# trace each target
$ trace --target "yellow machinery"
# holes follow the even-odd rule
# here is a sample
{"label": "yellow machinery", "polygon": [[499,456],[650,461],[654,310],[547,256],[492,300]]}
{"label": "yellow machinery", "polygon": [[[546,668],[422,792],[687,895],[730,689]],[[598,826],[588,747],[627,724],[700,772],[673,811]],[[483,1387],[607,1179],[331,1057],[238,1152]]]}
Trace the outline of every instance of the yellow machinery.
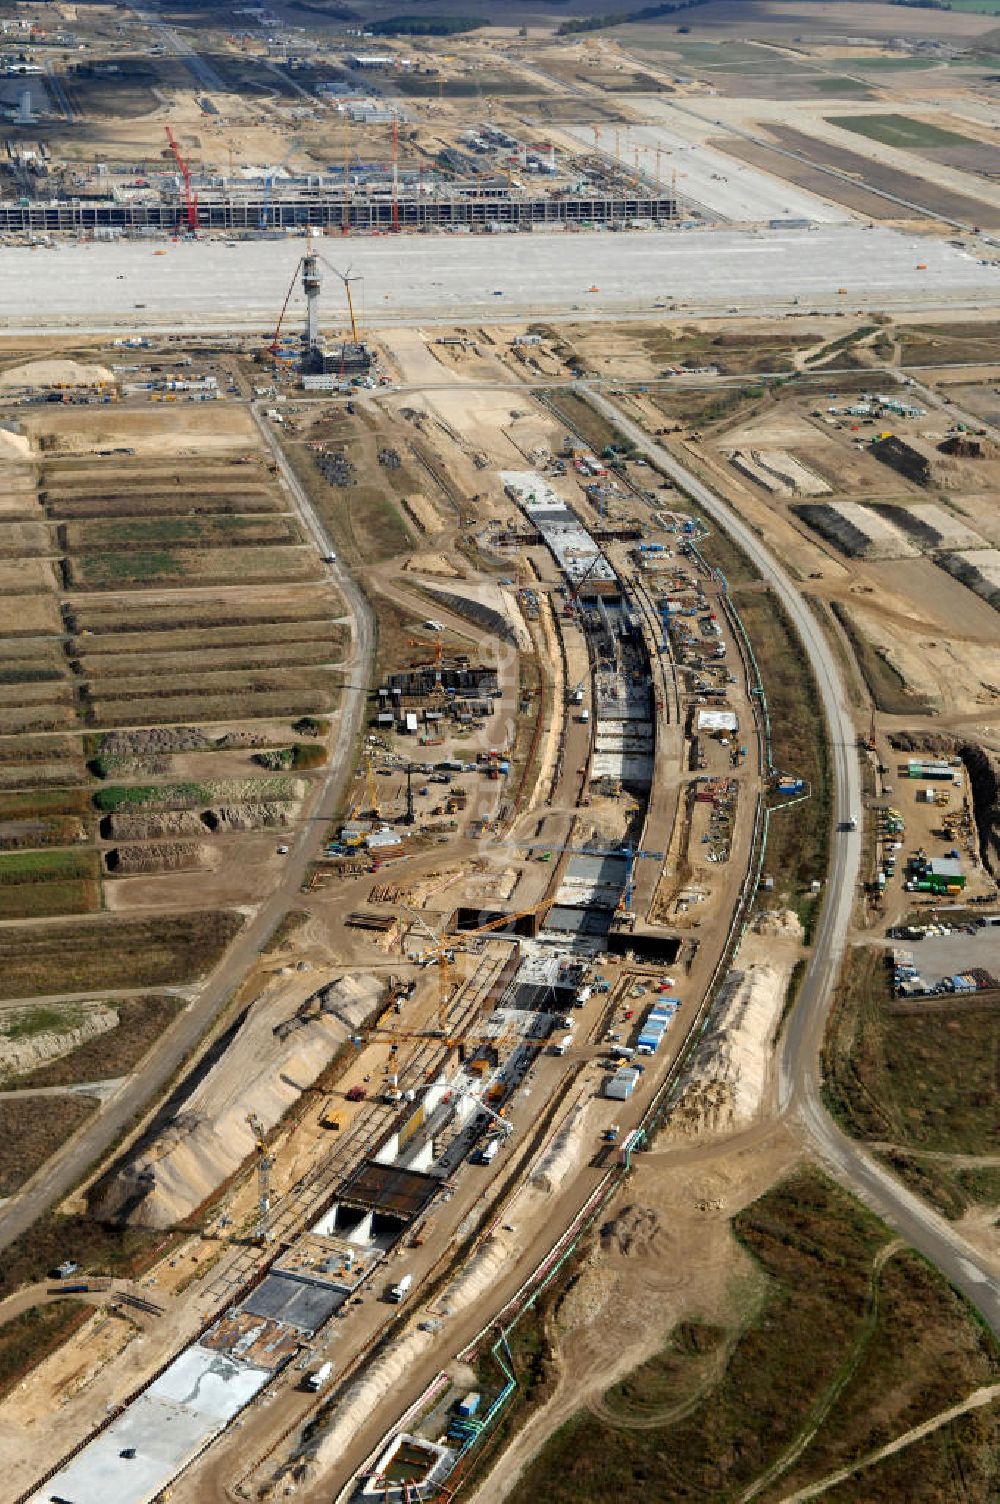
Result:
{"label": "yellow machinery", "polygon": [[246,1120],[252,1131],[255,1143],[258,1187],[258,1218],[256,1234],[258,1241],[263,1245],[270,1241],[271,1236],[270,1221],[270,1174],[274,1161],[267,1144],[264,1130],[260,1121],[254,1113],[249,1113]]}
{"label": "yellow machinery", "polygon": [[433,943],[433,948],[424,953],[423,959],[428,962],[436,960],[439,970],[438,1026],[441,1037],[448,1037],[448,1011],[454,980],[454,952],[464,940],[499,930],[520,919],[532,916],[549,907],[552,900],[547,898],[528,908],[501,915],[481,926],[462,931],[457,935],[445,938],[434,931],[423,916],[416,910],[406,909],[426,932]]}
{"label": "yellow machinery", "polygon": [[368,796],[370,813],[376,818],[381,818],[381,813],[374,770],[373,759],[369,756],[366,760],[366,784]]}
{"label": "yellow machinery", "polygon": [[352,341],[355,345],[359,345],[359,335],[351,290],[351,283],[362,279],[360,275],[350,276],[350,266],[346,272],[340,272],[336,267],[331,268],[342,282],[345,290],[351,329],[351,335]]}

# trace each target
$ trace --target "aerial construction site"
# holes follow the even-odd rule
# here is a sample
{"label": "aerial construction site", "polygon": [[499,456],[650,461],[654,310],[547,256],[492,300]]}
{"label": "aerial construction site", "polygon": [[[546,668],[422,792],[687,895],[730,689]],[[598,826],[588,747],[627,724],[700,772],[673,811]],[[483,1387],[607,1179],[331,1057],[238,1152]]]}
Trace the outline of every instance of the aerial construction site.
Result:
{"label": "aerial construction site", "polygon": [[0,582],[0,1452],[3,1499],[23,1504],[526,1500],[992,1500],[999,1485],[1000,1309],[995,1083],[1000,1002],[1000,457],[995,42],[990,13],[870,5],[733,9],[713,1],[608,12],[468,3],[469,14],[392,15],[384,4],[210,8],[0,5]]}

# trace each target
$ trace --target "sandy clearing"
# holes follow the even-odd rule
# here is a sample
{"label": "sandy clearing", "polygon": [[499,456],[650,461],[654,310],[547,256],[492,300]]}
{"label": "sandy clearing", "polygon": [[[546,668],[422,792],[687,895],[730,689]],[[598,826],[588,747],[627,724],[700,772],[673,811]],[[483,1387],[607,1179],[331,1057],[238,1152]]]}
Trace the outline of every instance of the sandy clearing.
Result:
{"label": "sandy clearing", "polygon": [[72,360],[43,359],[8,368],[0,373],[0,389],[9,389],[19,387],[87,387],[99,385],[114,385],[114,376],[111,370],[98,364],[88,364]]}

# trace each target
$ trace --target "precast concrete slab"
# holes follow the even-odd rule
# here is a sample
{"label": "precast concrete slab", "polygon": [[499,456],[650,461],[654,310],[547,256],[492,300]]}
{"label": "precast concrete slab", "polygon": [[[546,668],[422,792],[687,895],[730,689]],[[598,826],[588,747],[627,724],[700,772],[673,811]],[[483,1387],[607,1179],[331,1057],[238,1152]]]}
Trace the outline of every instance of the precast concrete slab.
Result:
{"label": "precast concrete slab", "polygon": [[557,904],[550,909],[546,922],[546,929],[568,935],[597,937],[606,935],[612,923],[613,911],[606,909],[596,909],[580,908]]}
{"label": "precast concrete slab", "polygon": [[72,1504],[146,1504],[167,1486],[183,1467],[253,1399],[271,1377],[268,1372],[235,1362],[196,1343],[180,1355],[153,1384],[127,1407],[122,1415],[84,1447],[69,1464],[33,1495],[30,1504],[50,1504],[57,1499]]}
{"label": "precast concrete slab", "polygon": [[594,779],[608,778],[622,781],[632,785],[648,785],[652,782],[653,772],[653,760],[651,756],[631,755],[619,750],[595,751],[591,765],[591,772]]}
{"label": "precast concrete slab", "polygon": [[347,1298],[348,1290],[337,1290],[327,1285],[304,1283],[300,1278],[271,1272],[243,1303],[242,1310],[255,1316],[269,1318],[309,1335],[319,1330]]}
{"label": "precast concrete slab", "polygon": [[[1000,270],[940,240],[883,228],[847,225],[801,230],[655,230],[647,233],[551,232],[497,236],[350,237],[352,269],[364,280],[367,325],[440,320],[448,323],[470,316],[513,322],[568,311],[618,317],[676,303],[692,310],[757,312],[799,304],[806,308],[994,306],[1000,303]],[[60,248],[0,247],[0,327],[14,330],[200,327],[272,329],[302,251],[302,241],[295,237],[276,241],[160,243],[160,258],[148,242],[60,243]],[[289,329],[304,317],[304,301],[296,287],[285,319]],[[323,302],[327,325],[339,320],[341,302],[330,287]]]}
{"label": "precast concrete slab", "polygon": [[626,874],[626,866],[624,857],[595,855],[573,855],[567,865],[566,878],[579,880],[597,885],[604,884],[620,888],[624,886]]}

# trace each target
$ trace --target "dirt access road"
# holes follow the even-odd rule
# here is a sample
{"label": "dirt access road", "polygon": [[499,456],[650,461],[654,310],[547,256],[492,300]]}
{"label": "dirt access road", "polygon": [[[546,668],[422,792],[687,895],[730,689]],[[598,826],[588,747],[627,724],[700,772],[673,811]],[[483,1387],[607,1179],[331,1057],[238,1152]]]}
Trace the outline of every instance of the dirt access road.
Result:
{"label": "dirt access road", "polygon": [[[287,859],[280,884],[252,918],[186,1010],[143,1065],[83,1130],[23,1190],[0,1209],[0,1248],[6,1247],[79,1183],[88,1171],[164,1090],[191,1051],[195,1050],[247,973],[264,944],[296,900],[309,865],[322,847],[328,822],[337,811],[352,764],[353,750],[374,659],[374,618],[369,605],[350,575],[333,565],[332,576],[347,603],[353,622],[353,651],[347,673],[337,735],[322,784],[300,836]],[[249,409],[292,497],[301,521],[323,557],[335,550],[275,438],[254,407]]]}

